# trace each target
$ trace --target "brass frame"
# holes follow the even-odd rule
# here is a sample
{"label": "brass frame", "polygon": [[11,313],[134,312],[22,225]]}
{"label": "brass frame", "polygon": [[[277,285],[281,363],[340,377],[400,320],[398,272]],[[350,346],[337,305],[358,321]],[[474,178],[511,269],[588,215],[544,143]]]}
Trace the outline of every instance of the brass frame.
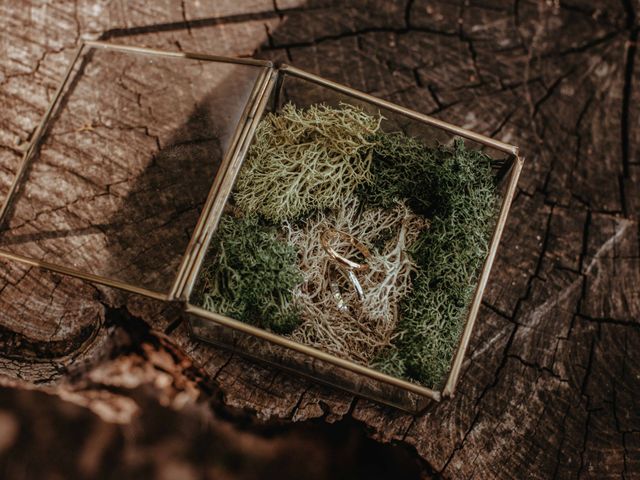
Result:
{"label": "brass frame", "polygon": [[176,299],[177,294],[184,283],[184,277],[193,262],[194,256],[202,247],[200,240],[202,230],[205,228],[206,220],[217,195],[217,190],[227,168],[233,161],[238,152],[237,146],[240,138],[244,136],[247,121],[255,109],[254,105],[257,99],[261,98],[266,87],[266,82],[272,73],[273,62],[244,58],[233,58],[187,52],[174,52],[95,41],[81,41],[67,70],[28,146],[24,153],[6,198],[0,209],[0,229],[4,223],[5,217],[20,182],[46,130],[46,126],[58,104],[80,57],[86,48],[99,48],[108,50],[167,57],[173,57],[262,67],[263,71],[259,74],[240,119],[229,146],[221,162],[219,173],[211,187],[201,213],[186,248],[169,292],[159,292],[118,280],[77,270],[69,267],[27,257],[0,248],[0,256],[5,258],[107,286],[161,300],[171,301]]}
{"label": "brass frame", "polygon": [[[180,264],[179,269],[169,293],[165,294],[128,284],[121,281],[82,272],[15,254],[0,249],[1,257],[123,290],[161,300],[183,302],[186,313],[302,353],[333,365],[436,401],[453,396],[487,282],[514,195],[523,163],[516,147],[397,105],[288,65],[274,66],[271,62],[244,58],[231,58],[192,53],[172,52],[100,42],[87,41],[81,43],[21,162],[6,199],[0,211],[0,225],[30,159],[37,147],[53,111],[84,48],[95,47],[155,55],[180,57],[250,65],[264,68],[257,80],[216,178],[213,182],[201,214]],[[252,140],[255,129],[264,112],[272,91],[285,75],[291,75],[374,105],[508,154],[511,162],[506,190],[487,254],[445,386],[439,391],[384,374],[380,372],[222,315],[215,314],[189,303],[197,275],[205,256],[208,245],[220,219],[223,209]]]}
{"label": "brass frame", "polygon": [[177,294],[177,298],[186,302],[188,301],[194,286],[197,274],[204,259],[209,242],[217,226],[225,204],[233,186],[240,167],[252,140],[256,128],[266,107],[269,94],[275,82],[276,76],[272,68],[266,75],[261,92],[261,96],[257,98],[255,103],[248,115],[246,128],[242,128],[237,146],[237,151],[233,156],[226,168],[224,174],[219,176],[220,180],[218,193],[204,220],[206,224],[200,237],[198,251],[192,258],[181,289]]}

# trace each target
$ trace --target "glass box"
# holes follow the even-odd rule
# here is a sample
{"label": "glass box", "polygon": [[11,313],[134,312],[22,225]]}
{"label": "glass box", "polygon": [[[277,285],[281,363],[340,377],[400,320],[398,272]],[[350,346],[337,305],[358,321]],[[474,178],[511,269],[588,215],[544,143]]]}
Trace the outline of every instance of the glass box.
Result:
{"label": "glass box", "polygon": [[[181,302],[192,335],[254,359],[413,413],[423,410],[430,403],[453,395],[522,165],[517,148],[396,105],[289,66],[258,60],[162,51],[96,42],[83,42],[79,48],[25,154],[0,212],[0,253],[2,257],[161,300]],[[435,385],[425,385],[405,375],[386,373],[372,364],[296,338],[295,328],[313,321],[313,316],[295,307],[297,326],[287,334],[256,322],[240,321],[227,313],[233,309],[204,307],[202,279],[212,261],[221,262],[219,235],[220,218],[249,219],[249,215],[239,212],[239,185],[254,185],[267,168],[254,159],[260,143],[271,140],[260,122],[272,121],[274,125],[289,112],[294,119],[320,105],[320,115],[328,112],[340,121],[367,121],[376,132],[376,142],[384,142],[388,132],[417,141],[424,152],[451,152],[453,148],[482,153],[490,166],[497,202],[480,265],[473,274],[474,279],[444,378]],[[292,206],[306,195],[319,205],[297,217],[276,222],[260,219],[254,229],[267,225],[281,241],[290,231],[302,231],[317,218],[338,218],[334,210],[344,203],[334,182],[335,194],[329,195],[314,184],[307,192],[294,191]],[[358,269],[340,267],[341,277],[322,284],[339,301],[334,307],[356,320],[367,317],[367,291],[359,292]],[[373,261],[381,247],[360,244],[352,234],[345,234],[360,251],[358,267]],[[386,317],[402,322],[403,299],[384,300]],[[400,335],[394,328],[367,358],[386,352]],[[357,160],[368,169],[379,160],[374,146]],[[350,156],[346,173],[332,173],[331,182],[341,174],[347,182],[358,176]],[[360,303],[345,304],[345,285],[355,287]],[[399,257],[408,258],[406,272],[416,267],[409,249],[398,245]],[[294,304],[304,295],[303,271],[290,301]],[[292,170],[298,182],[309,178],[304,162]],[[355,187],[347,187],[349,196],[362,191],[371,180],[367,178]],[[293,147],[293,156],[313,140],[307,135]],[[421,229],[433,228],[433,220],[426,215]],[[271,193],[282,186],[281,180],[265,189]],[[338,151],[353,145],[337,140]],[[340,316],[327,313],[339,326]],[[275,279],[285,270],[275,266]],[[327,267],[332,258],[317,260]],[[409,283],[416,273],[403,274]],[[384,291],[397,292],[396,283]],[[361,202],[357,212],[368,212]],[[416,190],[410,200],[425,193]],[[259,197],[253,208],[262,208]],[[312,132],[325,127],[313,125]],[[300,264],[300,250],[294,263]]]}

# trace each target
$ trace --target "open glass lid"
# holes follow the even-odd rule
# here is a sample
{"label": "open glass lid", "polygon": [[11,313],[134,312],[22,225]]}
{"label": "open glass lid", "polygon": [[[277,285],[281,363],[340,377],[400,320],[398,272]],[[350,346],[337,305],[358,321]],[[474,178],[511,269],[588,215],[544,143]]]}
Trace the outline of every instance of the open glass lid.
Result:
{"label": "open glass lid", "polygon": [[195,250],[217,187],[229,163],[238,150],[244,130],[250,122],[252,106],[266,84],[269,62],[168,52],[88,42],[81,45],[27,151],[0,212],[0,256],[162,299],[173,298]]}

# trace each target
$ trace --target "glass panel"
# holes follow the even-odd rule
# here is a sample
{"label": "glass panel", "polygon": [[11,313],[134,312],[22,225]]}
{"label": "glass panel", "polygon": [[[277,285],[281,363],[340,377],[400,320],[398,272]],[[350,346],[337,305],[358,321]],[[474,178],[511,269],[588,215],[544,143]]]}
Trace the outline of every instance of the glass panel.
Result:
{"label": "glass panel", "polygon": [[265,67],[96,47],[86,47],[76,64],[58,105],[49,121],[39,149],[31,159],[2,225],[0,248],[9,252],[161,293],[169,293],[204,203],[260,74]]}
{"label": "glass panel", "polygon": [[330,386],[344,390],[358,396],[374,400],[416,414],[422,412],[434,399],[365,376],[297,351],[275,344],[263,339],[227,327],[193,314],[188,314],[192,333],[198,338],[251,359],[284,369],[290,372],[310,378]]}
{"label": "glass panel", "polygon": [[[400,110],[382,108],[366,100],[290,74],[282,73],[237,178],[232,192],[204,260],[190,302],[215,313],[262,328],[333,355],[437,391],[443,388],[466,321],[505,195],[515,157],[405,115]],[[200,336],[232,348],[360,394],[414,410],[419,404],[379,381],[353,381],[357,374],[336,373],[336,368],[309,369],[303,354],[287,355],[278,350],[239,341],[204,318],[191,321]]]}

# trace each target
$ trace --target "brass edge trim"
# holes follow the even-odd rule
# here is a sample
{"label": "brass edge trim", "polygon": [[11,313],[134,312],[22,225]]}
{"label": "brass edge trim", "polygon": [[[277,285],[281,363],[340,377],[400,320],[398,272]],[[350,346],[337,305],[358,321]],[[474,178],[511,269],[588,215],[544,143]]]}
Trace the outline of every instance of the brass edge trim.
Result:
{"label": "brass edge trim", "polygon": [[25,172],[32,155],[37,147],[45,130],[45,126],[48,122],[51,115],[56,106],[76,64],[84,48],[84,43],[80,42],[70,63],[66,70],[62,79],[49,105],[36,129],[27,149],[24,154],[9,189],[5,200],[0,209],[0,230],[3,225],[6,213],[21,180]]}
{"label": "brass edge trim", "polygon": [[266,67],[272,67],[273,63],[271,61],[248,58],[219,56],[193,52],[175,52],[149,48],[100,41],[88,40],[83,41],[87,46],[138,53],[165,56],[186,58],[229,63]]}
{"label": "brass edge trim", "polygon": [[193,230],[190,241],[186,248],[179,268],[168,296],[172,299],[179,297],[191,271],[193,261],[201,247],[202,241],[202,232],[206,230],[207,219],[214,204],[221,183],[232,160],[235,156],[243,132],[247,127],[247,122],[254,104],[262,91],[270,69],[265,67],[261,72],[256,80],[242,113],[228,148],[220,164],[219,170],[212,182],[204,205],[196,225]]}
{"label": "brass edge trim", "polygon": [[490,147],[510,154],[517,155],[519,151],[517,147],[451,124],[373,96],[352,88],[326,79],[289,65],[283,64],[278,68],[287,73],[302,78],[328,88],[341,92],[406,116],[465,138],[472,140]]}
{"label": "brass edge trim", "polygon": [[268,341],[283,347],[305,354],[309,356],[384,383],[404,389],[416,394],[430,398],[436,401],[441,401],[441,393],[437,391],[393,377],[372,369],[332,355],[309,346],[301,344],[259,328],[250,325],[221,315],[216,314],[187,303],[185,313],[193,314],[201,318]]}
{"label": "brass edge trim", "polygon": [[225,172],[214,204],[211,209],[197,255],[191,266],[185,283],[179,295],[181,299],[188,301],[194,287],[197,274],[204,260],[208,245],[220,219],[224,206],[235,182],[238,173],[243,163],[248,149],[253,139],[253,135],[265,109],[269,97],[278,74],[276,70],[270,70],[268,78],[265,83],[258,100],[255,104],[256,108],[250,115],[248,126],[243,132],[237,152]]}
{"label": "brass edge trim", "polygon": [[273,70],[269,69],[264,77],[264,81],[259,92],[251,104],[251,109],[249,113],[232,156],[222,175],[216,179],[216,184],[217,194],[212,205],[207,214],[205,225],[197,246],[198,250],[194,254],[194,260],[191,262],[188,273],[186,273],[183,283],[179,291],[178,298],[184,300],[188,299],[194,286],[197,274],[204,259],[211,236],[216,227],[221,214],[233,184],[229,185],[227,178],[230,170],[234,170],[234,165],[243,160],[242,154],[243,146],[246,142],[249,133],[253,133],[252,126],[256,121],[256,112],[260,105],[265,91],[273,74]]}
{"label": "brass edge trim", "polygon": [[483,296],[494,261],[507,218],[515,193],[518,181],[523,165],[523,160],[517,156],[515,158],[507,191],[504,197],[497,223],[492,238],[489,251],[485,261],[467,319],[452,365],[446,384],[442,392],[443,397],[451,397],[455,394],[455,390],[463,362],[477,317]]}
{"label": "brass edge trim", "polygon": [[163,301],[168,301],[168,295],[144,288],[132,285],[116,280],[110,279],[96,275],[82,272],[66,267],[38,260],[21,255],[6,251],[0,249],[0,257],[19,262],[31,266],[46,269],[58,273],[114,288],[128,292],[142,295]]}

